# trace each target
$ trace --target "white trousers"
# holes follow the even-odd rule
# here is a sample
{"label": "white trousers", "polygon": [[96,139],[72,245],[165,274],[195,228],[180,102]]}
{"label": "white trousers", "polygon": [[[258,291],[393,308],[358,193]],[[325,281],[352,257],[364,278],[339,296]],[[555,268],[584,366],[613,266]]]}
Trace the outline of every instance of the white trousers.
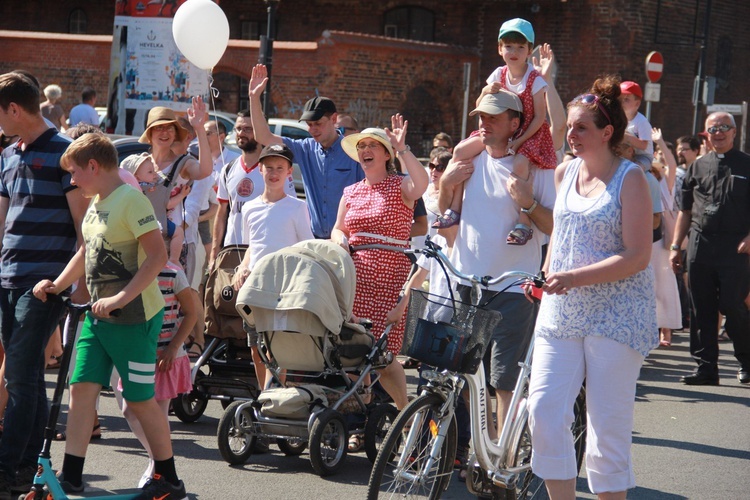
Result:
{"label": "white trousers", "polygon": [[531,463],[533,472],[542,479],[565,480],[576,477],[578,473],[571,427],[574,419],[573,406],[585,377],[586,383],[586,402],[588,427],[586,449],[586,465],[589,488],[594,493],[623,491],[635,487],[635,479],[631,458],[631,451],[636,383],[644,357],[634,349],[612,340],[600,337],[590,337],[571,339],[546,339],[537,337],[535,341],[528,401],[530,414],[529,419],[533,450]]}

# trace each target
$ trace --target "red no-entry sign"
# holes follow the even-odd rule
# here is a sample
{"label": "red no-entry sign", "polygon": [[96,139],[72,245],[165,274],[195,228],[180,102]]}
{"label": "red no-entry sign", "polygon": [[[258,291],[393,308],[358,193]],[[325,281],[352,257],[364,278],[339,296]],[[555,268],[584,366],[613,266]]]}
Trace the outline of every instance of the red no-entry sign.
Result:
{"label": "red no-entry sign", "polygon": [[648,80],[652,83],[658,82],[662,76],[663,72],[663,57],[661,53],[656,51],[652,51],[647,55],[645,67]]}

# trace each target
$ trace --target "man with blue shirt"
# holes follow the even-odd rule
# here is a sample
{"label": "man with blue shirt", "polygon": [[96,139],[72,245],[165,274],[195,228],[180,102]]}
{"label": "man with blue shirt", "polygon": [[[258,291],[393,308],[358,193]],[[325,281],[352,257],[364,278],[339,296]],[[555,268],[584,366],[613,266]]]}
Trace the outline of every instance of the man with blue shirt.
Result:
{"label": "man with blue shirt", "polygon": [[284,144],[292,150],[295,159],[300,167],[308,203],[313,234],[317,238],[328,239],[336,221],[339,204],[344,188],[363,179],[364,174],[359,164],[348,156],[341,147],[342,137],[336,127],[337,111],[333,101],[325,97],[315,97],[307,102],[300,120],[307,123],[311,138],[301,139],[293,139],[272,134],[262,110],[261,96],[268,82],[266,66],[258,64],[253,68],[249,88],[250,110],[256,140],[263,145]]}
{"label": "man with blue shirt", "polygon": [[[73,256],[76,244],[81,242],[81,222],[89,201],[71,183],[71,175],[60,167],[59,160],[71,141],[45,123],[40,111],[40,90],[28,76],[12,72],[0,75],[0,127],[8,134],[20,137],[16,144],[3,150],[0,160],[0,236],[3,240],[0,255],[0,336],[5,352],[5,376],[9,398],[4,418],[4,430],[0,445],[0,500],[12,497],[11,491],[28,491],[36,471],[37,456],[41,450],[48,411],[44,374],[45,362],[44,349],[63,312],[63,304],[58,301],[41,302],[32,293],[33,286],[43,277],[59,275]],[[85,285],[80,283],[74,302],[86,302],[88,298]]]}
{"label": "man with blue shirt", "polygon": [[73,107],[70,112],[69,119],[70,127],[83,123],[99,127],[100,121],[99,116],[95,108],[97,94],[93,88],[88,87],[83,90],[81,97],[81,103]]}

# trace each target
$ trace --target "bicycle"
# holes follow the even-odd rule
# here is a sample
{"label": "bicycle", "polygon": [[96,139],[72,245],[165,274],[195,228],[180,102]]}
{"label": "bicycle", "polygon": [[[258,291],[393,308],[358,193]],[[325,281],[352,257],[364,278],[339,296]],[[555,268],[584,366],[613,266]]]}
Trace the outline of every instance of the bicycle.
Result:
{"label": "bicycle", "polygon": [[[531,466],[531,439],[528,424],[527,398],[534,341],[532,337],[524,357],[500,437],[496,442],[489,438],[488,426],[492,424],[482,359],[495,326],[501,319],[499,313],[482,308],[478,299],[481,288],[513,280],[505,289],[528,282],[541,289],[545,278],[522,272],[507,272],[496,278],[467,275],[457,270],[437,245],[428,238],[424,249],[410,251],[435,258],[447,274],[446,268],[454,275],[470,282],[472,286],[470,305],[451,299],[437,301],[421,290],[412,289],[402,353],[437,367],[421,374],[427,382],[422,388],[420,395],[405,407],[393,423],[377,456],[368,485],[368,499],[387,498],[439,498],[448,487],[454,466],[457,432],[454,412],[463,388],[468,387],[471,425],[471,449],[466,484],[469,491],[477,496],[510,500],[548,497],[543,480],[532,473]],[[571,430],[574,435],[578,470],[582,463],[586,437],[585,389],[583,386],[574,406],[574,423]],[[435,303],[452,311],[450,321],[434,321],[428,309]],[[383,245],[368,245],[367,248],[397,249]]]}

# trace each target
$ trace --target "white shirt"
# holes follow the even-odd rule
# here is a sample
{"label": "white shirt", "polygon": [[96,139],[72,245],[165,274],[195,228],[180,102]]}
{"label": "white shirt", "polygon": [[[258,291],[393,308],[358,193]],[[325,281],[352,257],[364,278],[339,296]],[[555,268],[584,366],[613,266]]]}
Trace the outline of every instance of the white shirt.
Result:
{"label": "white shirt", "polygon": [[[242,224],[241,213],[243,204],[255,199],[263,193],[265,186],[259,164],[249,167],[243,164],[242,158],[240,157],[228,164],[222,170],[218,184],[217,199],[221,202],[230,202],[229,218],[227,224],[224,246],[242,243]],[[285,184],[285,193],[296,198],[296,192],[291,174]],[[226,169],[229,169],[229,174],[225,175]]]}
{"label": "white shirt", "polygon": [[[485,150],[474,159],[474,172],[465,184],[459,231],[454,247],[452,259],[458,270],[466,274],[497,277],[508,271],[538,272],[541,266],[541,247],[546,241],[545,235],[534,225],[534,236],[523,246],[507,245],[506,238],[517,222],[520,208],[513,200],[507,190],[507,183],[512,170],[512,156],[494,159]],[[534,197],[541,206],[552,209],[556,198],[554,179],[554,170],[540,170],[533,168],[534,182],[533,189]],[[523,293],[521,287],[511,287],[508,291]],[[490,287],[494,290],[501,290],[508,283]]]}
{"label": "white shirt", "polygon": [[653,157],[654,149],[653,142],[651,138],[652,130],[651,125],[644,115],[638,112],[634,118],[628,124],[626,132],[633,135],[641,140],[646,140],[648,144],[645,150],[634,148],[636,154],[645,154]]}
{"label": "white shirt", "polygon": [[302,241],[315,238],[312,233],[309,214],[306,202],[288,195],[275,203],[265,203],[260,196],[243,205],[241,214],[242,228],[242,243],[249,245],[250,259],[249,270],[253,268],[256,262],[263,256]]}
{"label": "white shirt", "polygon": [[[525,75],[519,83],[514,85],[510,81],[510,71],[508,71],[505,86],[508,90],[518,95],[519,95],[525,91],[527,82],[530,74],[534,67],[528,62]],[[541,90],[547,87],[547,83],[540,74],[534,81],[532,88],[532,95],[536,95]],[[499,82],[501,78],[502,66],[494,70],[487,79],[488,84]]]}

